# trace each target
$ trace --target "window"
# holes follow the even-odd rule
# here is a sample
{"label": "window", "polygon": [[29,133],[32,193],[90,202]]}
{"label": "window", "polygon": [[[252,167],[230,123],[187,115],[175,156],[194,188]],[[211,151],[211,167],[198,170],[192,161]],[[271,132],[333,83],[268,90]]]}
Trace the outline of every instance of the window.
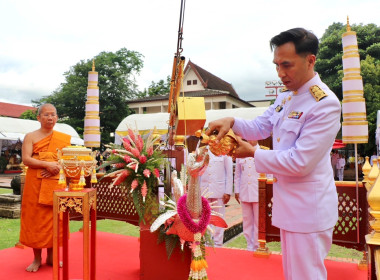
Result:
{"label": "window", "polygon": [[191,85],[191,80],[187,80],[187,85]]}
{"label": "window", "polygon": [[197,80],[193,80],[193,85],[196,85],[197,84]]}
{"label": "window", "polygon": [[226,109],[226,102],[219,102],[219,109]]}

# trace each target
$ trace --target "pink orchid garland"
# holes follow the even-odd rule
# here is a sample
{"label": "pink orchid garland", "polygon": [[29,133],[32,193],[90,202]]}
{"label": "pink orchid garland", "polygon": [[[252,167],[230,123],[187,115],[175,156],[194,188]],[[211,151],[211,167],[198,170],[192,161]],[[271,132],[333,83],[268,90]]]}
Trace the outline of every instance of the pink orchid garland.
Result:
{"label": "pink orchid garland", "polygon": [[209,203],[206,198],[202,197],[202,211],[201,216],[198,223],[195,223],[192,219],[187,209],[186,204],[186,200],[187,196],[186,194],[182,196],[181,196],[177,204],[177,211],[180,218],[183,223],[187,229],[193,233],[203,233],[209,223],[211,214],[211,209]]}

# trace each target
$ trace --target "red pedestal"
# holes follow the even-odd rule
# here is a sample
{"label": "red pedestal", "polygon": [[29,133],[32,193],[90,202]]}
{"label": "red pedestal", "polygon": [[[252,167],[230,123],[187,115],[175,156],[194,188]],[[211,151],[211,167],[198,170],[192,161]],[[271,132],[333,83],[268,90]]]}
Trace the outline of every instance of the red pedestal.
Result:
{"label": "red pedestal", "polygon": [[140,227],[140,280],[155,280],[159,279],[172,280],[184,280],[188,279],[191,261],[191,252],[188,246],[186,244],[183,253],[178,245],[174,250],[169,260],[166,252],[165,241],[157,245],[158,232],[152,233],[149,230],[150,225],[145,225]]}

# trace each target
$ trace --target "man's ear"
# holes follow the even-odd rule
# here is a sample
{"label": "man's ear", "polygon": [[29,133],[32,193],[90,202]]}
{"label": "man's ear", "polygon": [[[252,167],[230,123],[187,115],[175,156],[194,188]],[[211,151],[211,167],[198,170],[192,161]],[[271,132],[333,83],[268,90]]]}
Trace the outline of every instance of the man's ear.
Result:
{"label": "man's ear", "polygon": [[309,64],[309,66],[314,67],[316,60],[316,56],[314,54],[310,54],[307,56],[307,60]]}

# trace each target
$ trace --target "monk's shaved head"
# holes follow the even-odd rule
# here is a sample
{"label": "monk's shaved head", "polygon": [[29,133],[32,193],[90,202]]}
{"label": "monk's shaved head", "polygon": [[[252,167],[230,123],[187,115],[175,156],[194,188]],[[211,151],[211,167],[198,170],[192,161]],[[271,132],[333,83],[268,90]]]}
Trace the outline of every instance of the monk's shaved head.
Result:
{"label": "monk's shaved head", "polygon": [[41,105],[38,109],[38,115],[41,115],[42,111],[46,108],[49,107],[53,107],[56,112],[57,112],[56,108],[53,104],[48,103]]}

